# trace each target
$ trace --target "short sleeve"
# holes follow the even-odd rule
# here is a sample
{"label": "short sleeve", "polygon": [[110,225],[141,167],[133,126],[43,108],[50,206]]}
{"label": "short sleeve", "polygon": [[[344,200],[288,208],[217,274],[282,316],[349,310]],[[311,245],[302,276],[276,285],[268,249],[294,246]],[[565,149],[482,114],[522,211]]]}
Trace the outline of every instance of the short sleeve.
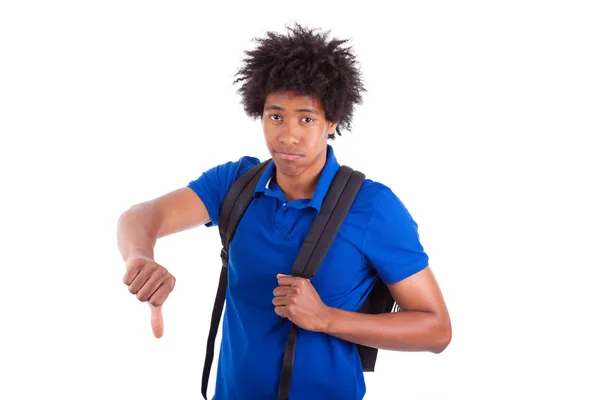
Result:
{"label": "short sleeve", "polygon": [[199,197],[207,209],[210,217],[210,222],[206,226],[218,225],[219,217],[219,212],[222,203],[227,193],[237,178],[254,166],[260,163],[260,160],[254,157],[245,156],[236,161],[231,161],[214,167],[204,172],[196,179],[188,183],[188,187],[192,189]]}
{"label": "short sleeve", "polygon": [[390,284],[400,281],[418,272],[428,266],[428,257],[420,241],[417,224],[401,201],[389,188],[385,188],[379,196],[368,224],[363,245],[363,251],[369,263],[377,272],[385,283]]}

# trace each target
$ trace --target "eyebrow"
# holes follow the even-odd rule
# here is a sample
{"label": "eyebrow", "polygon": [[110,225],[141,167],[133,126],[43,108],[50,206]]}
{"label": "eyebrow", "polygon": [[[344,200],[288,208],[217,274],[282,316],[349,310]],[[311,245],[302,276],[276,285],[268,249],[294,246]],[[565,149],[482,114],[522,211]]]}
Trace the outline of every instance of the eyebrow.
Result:
{"label": "eyebrow", "polygon": [[[302,108],[294,110],[296,112],[306,112],[318,115],[318,114],[315,109],[309,108]],[[272,105],[265,107],[265,110],[272,110],[283,111],[285,110],[281,107],[276,105]]]}

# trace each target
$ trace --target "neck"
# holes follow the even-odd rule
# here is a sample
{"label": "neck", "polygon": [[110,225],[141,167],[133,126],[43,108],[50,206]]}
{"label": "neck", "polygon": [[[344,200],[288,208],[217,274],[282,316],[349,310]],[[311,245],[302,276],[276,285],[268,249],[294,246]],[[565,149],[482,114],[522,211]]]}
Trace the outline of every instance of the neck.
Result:
{"label": "neck", "polygon": [[313,196],[322,170],[325,164],[326,158],[323,158],[299,175],[295,176],[288,176],[284,175],[277,169],[275,178],[279,186],[285,195],[288,201],[292,201],[298,199],[307,199]]}

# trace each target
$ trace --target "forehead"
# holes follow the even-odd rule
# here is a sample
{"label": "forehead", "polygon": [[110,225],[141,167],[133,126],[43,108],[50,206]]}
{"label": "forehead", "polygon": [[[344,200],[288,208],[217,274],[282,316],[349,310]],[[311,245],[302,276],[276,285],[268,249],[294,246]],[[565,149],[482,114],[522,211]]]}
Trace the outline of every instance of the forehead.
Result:
{"label": "forehead", "polygon": [[265,104],[265,108],[269,106],[277,106],[285,110],[291,110],[307,108],[313,109],[318,112],[322,112],[323,108],[319,99],[311,96],[299,94],[297,92],[289,91],[282,92],[275,92],[271,93],[266,97]]}

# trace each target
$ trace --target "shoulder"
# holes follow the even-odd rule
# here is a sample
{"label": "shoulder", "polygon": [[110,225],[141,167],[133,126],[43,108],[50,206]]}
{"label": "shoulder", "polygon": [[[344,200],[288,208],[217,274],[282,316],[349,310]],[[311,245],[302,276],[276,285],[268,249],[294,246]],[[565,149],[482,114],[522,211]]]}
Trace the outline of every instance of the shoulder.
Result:
{"label": "shoulder", "polygon": [[366,178],[365,178],[355,200],[353,207],[356,211],[374,213],[378,210],[392,209],[405,208],[404,205],[391,187],[381,182]]}
{"label": "shoulder", "polygon": [[357,196],[357,200],[361,199],[360,200],[371,204],[380,200],[384,193],[391,191],[390,187],[378,181],[373,180],[368,178],[365,178]]}
{"label": "shoulder", "polygon": [[387,185],[366,178],[356,198],[356,206],[362,211],[365,216],[364,232],[362,244],[362,250],[369,264],[373,266],[386,283],[397,282],[415,273],[428,265],[429,259],[420,240],[417,224],[399,196]]}
{"label": "shoulder", "polygon": [[403,201],[391,187],[381,182],[370,179],[365,179],[358,193],[351,211],[358,213],[364,221],[365,236],[376,237],[384,237],[388,235],[403,237],[407,235],[417,234],[419,228],[417,223]]}
{"label": "shoulder", "polygon": [[213,167],[201,173],[201,175],[188,183],[188,187],[194,191],[200,198],[208,210],[212,223],[218,225],[218,215],[223,201],[227,193],[235,181],[242,175],[253,167],[261,163],[260,159],[252,156],[243,156],[235,161],[228,161]]}
{"label": "shoulder", "polygon": [[226,185],[230,185],[238,178],[250,169],[261,162],[258,158],[251,156],[244,156],[234,161],[229,161],[218,165],[202,173],[209,176],[213,179],[218,181]]}
{"label": "shoulder", "polygon": [[203,171],[199,177],[189,183],[189,186],[193,188],[199,185],[208,185],[216,189],[222,189],[226,191],[230,187],[233,182],[250,169],[261,162],[258,158],[251,156],[243,156],[235,161],[228,161],[210,168],[209,170]]}

